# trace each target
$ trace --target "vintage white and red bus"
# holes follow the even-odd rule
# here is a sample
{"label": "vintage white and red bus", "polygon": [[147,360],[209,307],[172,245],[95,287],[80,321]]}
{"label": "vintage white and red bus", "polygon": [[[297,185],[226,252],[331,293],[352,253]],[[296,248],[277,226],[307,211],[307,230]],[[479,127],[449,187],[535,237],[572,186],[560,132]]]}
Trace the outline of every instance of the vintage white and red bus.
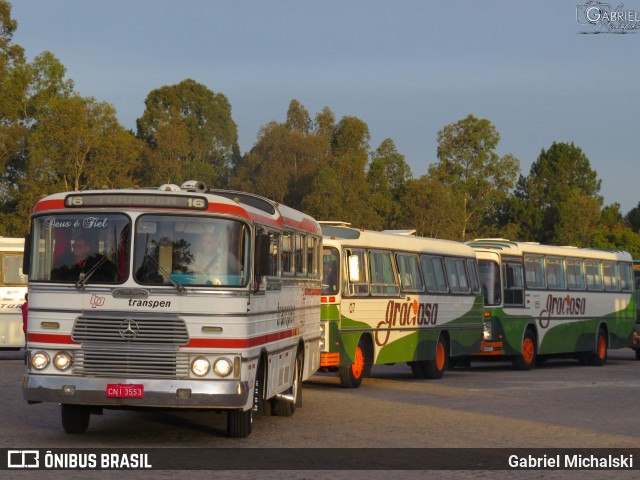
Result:
{"label": "vintage white and red bus", "polygon": [[24,238],[16,238],[0,237],[0,349],[11,350],[17,350],[25,346],[25,340],[23,331],[22,308],[27,290],[27,276],[22,272]]}
{"label": "vintage white and red bus", "polygon": [[[191,181],[179,186],[169,184],[156,189],[105,190],[59,193],[43,198],[34,208],[30,235],[25,250],[29,266],[28,370],[22,389],[27,402],[60,402],[63,429],[68,433],[83,433],[88,427],[91,413],[106,408],[195,408],[228,411],[227,431],[230,437],[248,437],[255,417],[262,415],[290,416],[301,403],[301,383],[318,369],[320,351],[321,231],[317,222],[307,215],[253,194],[228,191],[209,191],[203,183]],[[207,258],[206,265],[197,265],[198,256]],[[210,240],[209,251],[201,252]]]}

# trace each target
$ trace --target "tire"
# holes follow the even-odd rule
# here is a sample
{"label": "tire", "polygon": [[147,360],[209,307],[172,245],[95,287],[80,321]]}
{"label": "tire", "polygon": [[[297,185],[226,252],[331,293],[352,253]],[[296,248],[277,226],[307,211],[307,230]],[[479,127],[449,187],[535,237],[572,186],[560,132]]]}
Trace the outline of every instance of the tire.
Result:
{"label": "tire", "polygon": [[635,356],[636,360],[640,360],[640,349],[635,349]]}
{"label": "tire", "polygon": [[61,404],[61,415],[63,430],[68,434],[81,434],[86,432],[90,421],[91,411],[89,406],[77,405]]}
{"label": "tire", "polygon": [[227,423],[227,432],[229,437],[234,438],[245,438],[249,436],[252,430],[253,409],[246,410],[248,411],[233,410],[228,412]]}
{"label": "tire", "polygon": [[360,386],[365,375],[366,367],[366,360],[363,340],[361,339],[356,347],[355,358],[351,366],[343,367],[339,367],[338,371],[341,384],[344,388],[357,388]]}
{"label": "tire", "polygon": [[512,358],[512,363],[513,367],[519,370],[530,370],[535,367],[537,354],[536,347],[536,341],[534,335],[531,330],[526,330],[522,343],[521,353]]}
{"label": "tire", "polygon": [[261,360],[257,370],[254,388],[253,417],[256,420],[264,416],[270,416],[272,411],[272,403],[265,399],[265,395],[267,382],[267,377],[265,365],[265,359]]}
{"label": "tire", "polygon": [[426,378],[425,367],[423,362],[419,361],[412,361],[414,362],[409,362],[409,365],[411,369],[413,378],[416,379],[424,379]]}
{"label": "tire", "polygon": [[595,352],[589,353],[587,356],[589,365],[596,366],[601,366],[605,364],[607,360],[608,352],[608,348],[606,332],[603,328],[599,328],[598,333],[596,340],[596,348]]}
{"label": "tire", "polygon": [[448,348],[446,338],[440,335],[436,345],[435,358],[432,360],[426,360],[424,363],[425,378],[430,379],[441,379],[448,365]]}
{"label": "tire", "polygon": [[301,381],[302,363],[303,359],[302,354],[298,352],[295,363],[294,370],[293,381],[292,386],[284,393],[293,396],[293,401],[277,398],[273,400],[273,414],[277,416],[286,417],[293,416],[297,407],[302,407],[302,385]]}

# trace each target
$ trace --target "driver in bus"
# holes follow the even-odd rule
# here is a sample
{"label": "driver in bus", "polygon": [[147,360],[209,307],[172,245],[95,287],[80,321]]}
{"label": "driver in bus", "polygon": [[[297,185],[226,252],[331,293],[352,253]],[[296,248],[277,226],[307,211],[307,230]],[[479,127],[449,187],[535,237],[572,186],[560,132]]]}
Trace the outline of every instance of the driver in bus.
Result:
{"label": "driver in bus", "polygon": [[66,257],[61,265],[52,270],[51,279],[54,281],[83,281],[89,274],[91,280],[97,281],[114,282],[116,279],[116,269],[112,262],[102,255],[97,253],[91,246],[88,238],[83,235],[76,237],[72,245],[72,256]]}
{"label": "driver in bus", "polygon": [[194,253],[192,262],[189,267],[191,272],[199,274],[224,275],[238,275],[240,272],[240,265],[238,260],[233,253],[230,252],[227,244],[222,241],[220,232],[214,231],[215,232],[203,234],[200,238],[198,250]]}

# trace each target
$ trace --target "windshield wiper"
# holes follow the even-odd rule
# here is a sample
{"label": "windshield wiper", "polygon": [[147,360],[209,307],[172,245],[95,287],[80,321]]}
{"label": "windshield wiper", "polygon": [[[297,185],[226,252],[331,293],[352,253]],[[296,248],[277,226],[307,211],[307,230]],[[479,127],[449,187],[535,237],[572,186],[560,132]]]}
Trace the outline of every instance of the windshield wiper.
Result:
{"label": "windshield wiper", "polygon": [[102,256],[102,258],[85,274],[83,278],[79,279],[75,284],[76,288],[84,288],[88,281],[91,277],[107,260],[107,256]]}
{"label": "windshield wiper", "polygon": [[172,278],[170,274],[162,267],[159,264],[151,255],[147,253],[144,258],[149,260],[157,267],[158,271],[164,275],[179,292],[185,292],[186,288],[181,284]]}

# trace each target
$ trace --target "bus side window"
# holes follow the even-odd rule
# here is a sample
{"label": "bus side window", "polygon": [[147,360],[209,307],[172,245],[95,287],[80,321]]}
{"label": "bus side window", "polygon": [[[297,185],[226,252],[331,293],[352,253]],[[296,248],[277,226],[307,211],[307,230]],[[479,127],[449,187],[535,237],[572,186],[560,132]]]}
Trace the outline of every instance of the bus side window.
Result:
{"label": "bus side window", "polygon": [[350,251],[345,249],[345,254],[347,262],[348,273],[347,277],[348,285],[348,295],[354,295],[361,296],[369,294],[369,287],[366,274],[366,264],[365,260],[366,256],[364,250],[354,250]]}
{"label": "bus side window", "polygon": [[369,257],[370,264],[371,290],[371,294],[396,295],[399,293],[399,287],[396,281],[396,276],[394,273],[393,264],[390,252],[385,252],[371,251]]}

